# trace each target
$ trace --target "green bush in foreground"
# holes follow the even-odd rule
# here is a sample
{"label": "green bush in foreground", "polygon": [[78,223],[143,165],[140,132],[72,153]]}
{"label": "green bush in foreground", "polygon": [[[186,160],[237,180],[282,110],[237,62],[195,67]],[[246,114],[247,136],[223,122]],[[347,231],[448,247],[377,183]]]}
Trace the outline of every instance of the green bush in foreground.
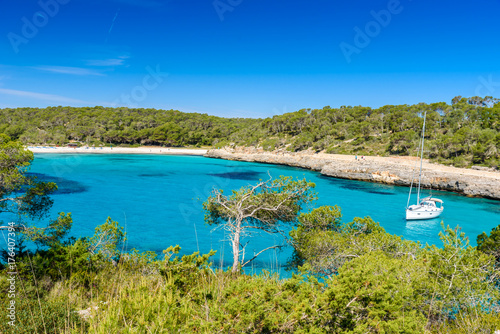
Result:
{"label": "green bush in foreground", "polygon": [[[7,317],[7,309],[13,299],[7,298],[7,293],[2,293],[0,300],[0,333],[17,333],[21,334],[46,333],[68,333],[72,330],[76,330],[85,331],[86,325],[69,302],[68,298],[63,298],[59,297],[55,298],[46,295],[46,291],[38,291],[37,287],[31,285],[27,282],[17,281],[18,291],[16,292],[15,305],[15,329],[8,322],[13,320]],[[6,282],[5,277],[2,277],[1,285],[2,291],[6,290]]]}
{"label": "green bush in foreground", "polygon": [[[493,257],[479,254],[475,248],[467,246],[458,230],[445,229],[442,235],[444,248],[421,248],[418,254],[398,254],[405,248],[382,247],[376,246],[374,236],[384,242],[395,241],[375,223],[367,219],[344,225],[339,220],[332,224],[321,221],[319,226],[348,236],[347,230],[353,233],[339,250],[345,254],[347,244],[359,246],[357,255],[344,261],[329,279],[307,272],[311,268],[306,262],[301,272],[288,279],[282,279],[264,272],[256,276],[213,270],[209,260],[214,251],[204,255],[196,253],[179,257],[180,246],[170,247],[165,251],[165,260],[157,260],[155,253],[123,253],[115,267],[106,257],[94,258],[96,266],[89,272],[89,266],[76,266],[70,277],[52,278],[42,271],[19,277],[19,290],[17,309],[17,330],[21,333],[250,333],[491,333],[500,327],[498,290],[493,279],[496,274]],[[4,320],[8,298],[2,293],[0,316]],[[336,209],[323,209],[314,213],[320,217],[331,214],[338,216]],[[301,219],[309,233],[315,224],[306,217]],[[1,290],[7,290],[6,272],[2,276]],[[2,332],[9,333],[4,321],[0,326]],[[90,281],[75,279],[86,275],[91,277]],[[86,310],[85,319],[75,312]],[[58,246],[71,249],[76,243]]]}

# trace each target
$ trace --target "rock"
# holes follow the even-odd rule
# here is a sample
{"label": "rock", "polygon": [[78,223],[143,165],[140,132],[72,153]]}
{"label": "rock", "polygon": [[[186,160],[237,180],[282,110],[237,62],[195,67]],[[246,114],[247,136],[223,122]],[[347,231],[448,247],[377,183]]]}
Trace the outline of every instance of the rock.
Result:
{"label": "rock", "polygon": [[[78,311],[75,312],[84,320],[88,320],[88,319],[93,317],[92,314],[92,310],[97,311],[99,308],[99,306],[93,306],[95,307],[90,307],[86,309]],[[101,302],[101,304],[105,305],[109,302]]]}
{"label": "rock", "polygon": [[495,172],[497,171],[497,169],[488,167],[480,166],[472,166],[471,169],[476,170],[484,171]]}
{"label": "rock", "polygon": [[[404,186],[410,186],[412,179],[418,181],[418,171],[414,172],[415,166],[414,159],[408,159],[412,163],[407,163],[397,158],[368,157],[362,160],[339,155],[317,154],[310,152],[260,152],[254,148],[244,147],[245,148],[235,147],[229,151],[224,149],[214,150],[209,150],[205,156],[213,158],[242,161],[278,164],[309,169],[320,172],[321,174],[338,178],[376,182]],[[499,173],[480,169],[469,170],[426,163],[422,171],[422,179],[421,183],[424,188],[457,192],[469,196],[474,196],[495,199],[500,199],[500,178]]]}

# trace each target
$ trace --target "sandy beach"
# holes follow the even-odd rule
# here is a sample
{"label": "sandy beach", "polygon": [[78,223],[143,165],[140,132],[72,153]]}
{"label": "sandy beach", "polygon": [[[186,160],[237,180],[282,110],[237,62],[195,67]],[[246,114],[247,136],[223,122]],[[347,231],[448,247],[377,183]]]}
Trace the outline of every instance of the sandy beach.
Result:
{"label": "sandy beach", "polygon": [[206,149],[174,148],[158,147],[153,146],[147,147],[149,146],[132,148],[120,147],[79,147],[75,148],[65,147],[32,146],[31,146],[26,147],[34,153],[44,153],[79,154],[77,153],[86,154],[146,154],[169,155],[195,155],[200,156],[204,155],[207,151]]}

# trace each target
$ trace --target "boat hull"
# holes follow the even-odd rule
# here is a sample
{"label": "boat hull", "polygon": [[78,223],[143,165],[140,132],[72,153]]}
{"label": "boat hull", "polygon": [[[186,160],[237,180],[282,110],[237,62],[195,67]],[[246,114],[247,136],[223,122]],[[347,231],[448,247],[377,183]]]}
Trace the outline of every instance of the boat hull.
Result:
{"label": "boat hull", "polygon": [[431,219],[439,217],[442,213],[443,212],[443,208],[430,208],[420,207],[414,208],[410,207],[410,208],[406,210],[406,220],[420,220]]}

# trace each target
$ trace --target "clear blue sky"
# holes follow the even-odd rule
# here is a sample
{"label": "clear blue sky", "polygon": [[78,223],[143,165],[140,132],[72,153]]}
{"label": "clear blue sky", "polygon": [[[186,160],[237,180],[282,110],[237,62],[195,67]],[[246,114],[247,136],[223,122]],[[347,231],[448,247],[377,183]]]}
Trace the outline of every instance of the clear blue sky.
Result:
{"label": "clear blue sky", "polygon": [[3,0],[0,15],[0,107],[93,106],[122,106],[169,109],[239,117],[265,117],[306,108],[321,108],[325,106],[358,105],[377,107],[388,104],[449,101],[455,96],[491,95],[500,98],[500,0],[454,1],[449,0],[351,1],[323,0],[296,1],[274,0],[82,0]]}

